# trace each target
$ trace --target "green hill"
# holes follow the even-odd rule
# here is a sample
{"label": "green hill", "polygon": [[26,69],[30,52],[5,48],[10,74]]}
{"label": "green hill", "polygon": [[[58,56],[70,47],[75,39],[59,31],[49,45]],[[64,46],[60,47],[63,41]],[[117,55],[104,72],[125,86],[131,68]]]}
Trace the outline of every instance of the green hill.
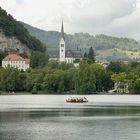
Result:
{"label": "green hill", "polygon": [[33,36],[32,37],[29,33],[20,22],[16,21],[11,15],[7,14],[7,12],[0,7],[0,31],[5,34],[6,37],[16,37],[19,41],[27,46],[30,50],[39,51],[43,51],[45,50],[45,46],[41,43],[41,41],[37,39]]}
{"label": "green hill", "polygon": [[[121,38],[103,35],[98,35],[94,36],[87,33],[76,33],[73,35],[65,34],[66,42],[66,46],[67,48],[76,49],[81,49],[83,53],[87,51],[91,46],[95,49],[96,55],[96,59],[99,60],[103,60],[105,59],[111,61],[118,61],[122,60],[123,61],[139,60],[140,60],[140,52],[139,54],[140,48],[140,43],[133,39],[125,38]],[[36,28],[24,23],[22,23],[26,29],[30,32],[30,34],[34,36],[40,40],[44,43],[51,47],[58,47],[61,36],[60,32],[52,31],[46,31]]]}

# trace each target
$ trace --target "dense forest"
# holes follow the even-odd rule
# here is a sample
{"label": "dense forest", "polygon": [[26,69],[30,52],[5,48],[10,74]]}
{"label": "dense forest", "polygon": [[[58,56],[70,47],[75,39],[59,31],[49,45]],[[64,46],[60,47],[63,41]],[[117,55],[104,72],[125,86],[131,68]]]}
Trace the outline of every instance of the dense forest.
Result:
{"label": "dense forest", "polygon": [[[119,38],[110,36],[102,35],[98,35],[94,36],[87,33],[76,33],[73,35],[65,34],[66,42],[66,48],[68,49],[70,48],[76,50],[78,49],[82,51],[84,53],[89,51],[87,50],[91,47],[93,47],[96,53],[96,59],[99,60],[103,60],[105,59],[111,61],[131,61],[140,60],[140,53],[137,52],[140,50],[140,43],[133,39],[125,38]],[[50,47],[58,47],[59,42],[61,37],[61,35],[59,32],[53,31],[46,31],[36,28],[24,23],[22,23],[26,29],[30,32],[30,34],[36,37],[44,43],[48,45]]]}
{"label": "dense forest", "polygon": [[29,33],[20,22],[16,21],[11,15],[7,14],[7,12],[0,7],[0,31],[2,31],[5,35],[10,37],[15,36],[24,44],[26,44],[26,45],[30,50],[37,51],[43,51],[41,52],[45,51],[45,45],[42,44],[40,40],[36,39],[35,37],[30,35]]}

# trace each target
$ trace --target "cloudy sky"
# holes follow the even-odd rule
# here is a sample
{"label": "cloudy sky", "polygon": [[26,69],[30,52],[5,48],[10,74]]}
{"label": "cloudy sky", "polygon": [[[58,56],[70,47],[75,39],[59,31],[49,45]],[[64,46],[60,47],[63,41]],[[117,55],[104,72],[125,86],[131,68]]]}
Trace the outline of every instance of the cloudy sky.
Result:
{"label": "cloudy sky", "polygon": [[67,33],[83,32],[87,32],[94,35],[99,34],[114,35],[112,36],[127,37],[134,38],[140,41],[140,0],[0,0],[0,6],[13,16],[16,19],[45,30],[53,30],[60,31],[60,27],[62,19],[62,17],[64,21],[65,31]]}

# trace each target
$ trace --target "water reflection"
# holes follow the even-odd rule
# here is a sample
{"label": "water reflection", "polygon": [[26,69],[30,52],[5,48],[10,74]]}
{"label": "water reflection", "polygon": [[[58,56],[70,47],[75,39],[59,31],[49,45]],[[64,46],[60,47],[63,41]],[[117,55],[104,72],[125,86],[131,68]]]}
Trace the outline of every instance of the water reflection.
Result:
{"label": "water reflection", "polygon": [[139,132],[140,128],[140,109],[137,107],[127,107],[126,109],[123,107],[112,107],[110,108],[106,107],[106,108],[72,109],[48,109],[41,111],[20,111],[16,112],[12,111],[8,112],[0,112],[0,140],[47,140],[65,140],[65,139],[69,140],[73,139],[80,140],[82,139],[87,140],[101,140],[104,136],[104,140],[112,140],[115,136],[117,140],[125,140],[123,139],[130,140],[137,140],[140,136]]}
{"label": "water reflection", "polygon": [[[2,100],[0,96],[0,140],[60,140],[118,140],[139,140],[140,134],[140,107],[136,106],[121,106],[120,104],[116,106],[116,104],[110,105],[106,105],[96,104],[91,101],[87,104],[67,104],[63,101],[65,101],[65,96],[57,97],[56,102],[54,98],[48,96],[38,96],[38,98],[35,96],[27,96],[20,98],[16,96],[13,98],[15,96],[9,97],[9,95],[7,99],[4,96]],[[95,97],[96,99],[100,97]]]}
{"label": "water reflection", "polygon": [[88,108],[61,108],[63,109],[57,108],[51,108],[43,109],[40,111],[35,111],[31,109],[33,111],[24,111],[20,110],[15,112],[16,111],[4,112],[0,112],[0,121],[22,121],[22,119],[30,119],[46,117],[59,117],[59,116],[63,117],[67,116],[78,117],[97,117],[102,116],[100,117],[107,116],[140,116],[140,108],[138,107],[122,107],[118,106],[120,107],[106,107]]}

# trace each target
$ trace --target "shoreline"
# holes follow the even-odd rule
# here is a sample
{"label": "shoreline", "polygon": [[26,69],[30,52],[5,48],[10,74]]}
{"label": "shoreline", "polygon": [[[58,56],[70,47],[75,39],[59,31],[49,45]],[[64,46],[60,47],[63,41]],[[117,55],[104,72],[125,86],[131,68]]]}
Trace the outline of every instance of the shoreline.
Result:
{"label": "shoreline", "polygon": [[34,94],[31,92],[5,92],[1,91],[0,94],[0,96],[5,95],[72,95],[77,96],[82,95],[80,96],[84,95],[82,96],[89,95],[140,95],[140,94],[126,93],[106,93],[108,92],[102,93],[98,93],[84,94],[77,94],[73,92],[63,93],[53,93],[49,92],[51,93],[40,92],[36,94]]}

